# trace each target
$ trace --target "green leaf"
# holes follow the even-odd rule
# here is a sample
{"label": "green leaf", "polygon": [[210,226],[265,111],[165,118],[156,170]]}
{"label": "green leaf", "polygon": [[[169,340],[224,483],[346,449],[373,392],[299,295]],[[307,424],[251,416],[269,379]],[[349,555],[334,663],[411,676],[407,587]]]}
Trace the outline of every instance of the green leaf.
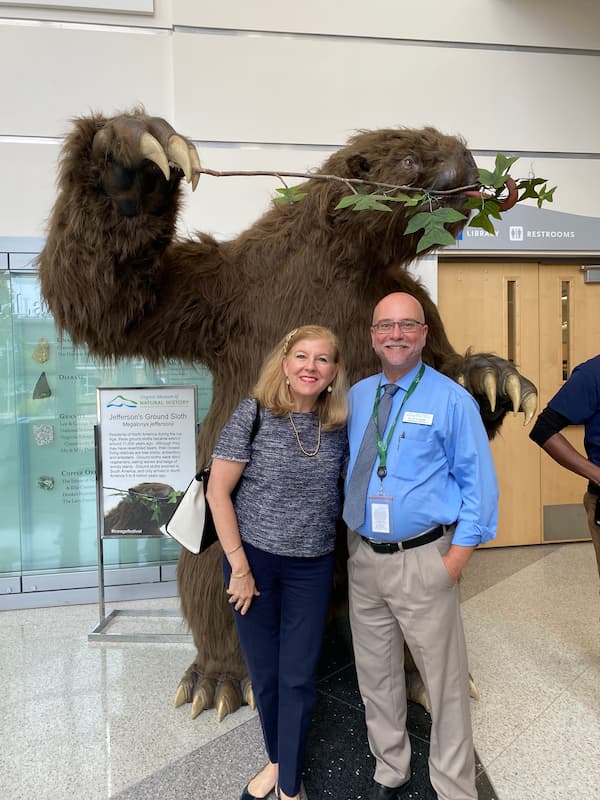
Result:
{"label": "green leaf", "polygon": [[385,195],[375,194],[358,194],[356,195],[349,195],[342,198],[336,206],[336,210],[351,207],[356,211],[374,210],[391,212],[391,209],[381,201],[385,201],[388,199]]}
{"label": "green leaf", "polygon": [[500,206],[498,202],[492,199],[484,201],[483,207],[481,213],[487,216],[491,216],[497,219],[501,220],[502,218],[500,210]]}
{"label": "green leaf", "polygon": [[540,191],[538,200],[536,205],[540,208],[545,201],[549,203],[553,202],[553,196],[555,191],[557,187],[556,186],[549,190],[545,190],[545,185]]}
{"label": "green leaf", "polygon": [[469,227],[481,228],[485,230],[491,234],[495,234],[495,229],[488,215],[483,212],[475,216],[471,219],[469,223]]}
{"label": "green leaf", "polygon": [[482,185],[487,186],[493,185],[494,178],[493,173],[485,169],[481,168],[479,170],[479,181]]}
{"label": "green leaf", "polygon": [[377,200],[375,196],[369,195],[365,195],[358,198],[358,200],[354,205],[354,210],[358,211],[375,210],[391,212],[390,208]]}
{"label": "green leaf", "polygon": [[414,215],[410,220],[407,225],[405,230],[405,234],[413,233],[421,228],[426,228],[427,225],[430,224],[431,216],[430,212],[421,212]]}
{"label": "green leaf", "polygon": [[508,171],[513,164],[518,160],[518,157],[508,157],[501,153],[497,153],[495,161],[495,169],[491,176],[490,184],[496,188],[500,188],[504,185],[505,181],[508,176]]}
{"label": "green leaf", "polygon": [[518,186],[519,190],[524,189],[523,194],[519,196],[519,201],[529,198],[536,199],[540,196],[537,187],[546,183],[546,179],[542,178],[535,178],[519,181]]}
{"label": "green leaf", "polygon": [[416,252],[419,253],[427,249],[436,245],[444,246],[455,244],[455,238],[446,229],[441,226],[430,226],[419,240],[417,244]]}
{"label": "green leaf", "polygon": [[416,195],[412,196],[412,197],[402,193],[398,193],[400,194],[386,196],[386,200],[394,202],[399,202],[404,203],[408,207],[415,206],[419,204],[423,200],[425,196],[421,194]]}
{"label": "green leaf", "polygon": [[307,192],[302,192],[302,185],[296,185],[289,187],[282,187],[276,188],[276,192],[281,196],[273,199],[273,203],[286,203],[291,204],[302,200],[307,196]]}
{"label": "green leaf", "polygon": [[508,157],[502,153],[497,153],[495,161],[495,168],[494,173],[498,175],[506,174],[510,168],[515,162],[519,160],[518,157]]}
{"label": "green leaf", "polygon": [[[383,203],[375,201],[371,201],[371,203],[367,206],[365,206],[364,210],[377,210],[381,211],[392,212],[391,208]],[[356,211],[364,209],[355,206]]]}
{"label": "green leaf", "polygon": [[442,223],[450,223],[457,222],[466,218],[463,214],[452,208],[448,207],[440,207],[442,208],[435,209],[429,216]]}
{"label": "green leaf", "polygon": [[335,208],[337,210],[347,208],[352,206],[358,202],[361,199],[362,195],[354,194],[343,196],[338,203]]}

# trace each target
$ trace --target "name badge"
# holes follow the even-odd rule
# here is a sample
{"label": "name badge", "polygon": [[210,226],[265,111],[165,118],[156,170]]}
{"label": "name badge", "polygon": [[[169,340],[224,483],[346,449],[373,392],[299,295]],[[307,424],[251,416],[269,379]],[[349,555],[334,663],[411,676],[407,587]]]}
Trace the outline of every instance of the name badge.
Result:
{"label": "name badge", "polygon": [[404,414],[402,421],[407,423],[411,423],[430,426],[433,423],[434,415],[430,413],[407,411]]}
{"label": "name badge", "polygon": [[392,517],[391,513],[392,499],[391,497],[374,496],[369,498],[371,529],[372,534],[378,533],[390,535],[392,532]]}

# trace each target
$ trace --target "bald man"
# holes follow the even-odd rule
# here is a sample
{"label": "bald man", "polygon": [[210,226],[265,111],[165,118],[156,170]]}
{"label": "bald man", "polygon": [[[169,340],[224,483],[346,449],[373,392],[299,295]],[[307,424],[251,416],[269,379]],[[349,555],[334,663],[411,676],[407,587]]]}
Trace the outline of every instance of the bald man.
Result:
{"label": "bald man", "polygon": [[399,292],[384,297],[374,309],[370,334],[373,348],[380,360],[382,372],[359,382],[351,389],[349,430],[350,453],[343,519],[348,523],[350,616],[359,686],[365,707],[369,743],[377,765],[369,800],[395,800],[409,795],[411,745],[406,728],[406,692],[404,676],[404,642],[408,645],[428,691],[432,721],[429,764],[430,780],[440,800],[477,800],[469,699],[467,659],[457,582],[475,547],[495,537],[497,522],[498,487],[488,441],[476,401],[458,384],[421,362],[428,331],[422,306],[413,296]]}

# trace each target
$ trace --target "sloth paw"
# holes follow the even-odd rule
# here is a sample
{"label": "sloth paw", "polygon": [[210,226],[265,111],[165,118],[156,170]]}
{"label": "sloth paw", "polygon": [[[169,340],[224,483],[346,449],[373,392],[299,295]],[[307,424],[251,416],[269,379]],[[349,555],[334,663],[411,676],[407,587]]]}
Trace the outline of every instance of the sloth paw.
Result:
{"label": "sloth paw", "polygon": [[174,703],[176,708],[186,703],[191,703],[190,717],[194,719],[205,710],[216,708],[217,718],[220,722],[229,714],[233,713],[246,704],[253,710],[257,707],[251,683],[248,677],[239,681],[228,678],[219,680],[215,677],[207,676],[201,672],[192,664],[185,672],[180,681],[175,694]]}
{"label": "sloth paw", "polygon": [[[407,695],[408,699],[421,705],[429,712],[431,711],[428,695],[423,681],[419,673],[415,672],[406,673],[406,677]],[[472,675],[469,672],[469,696],[476,701],[480,701],[480,694],[474,682]]]}

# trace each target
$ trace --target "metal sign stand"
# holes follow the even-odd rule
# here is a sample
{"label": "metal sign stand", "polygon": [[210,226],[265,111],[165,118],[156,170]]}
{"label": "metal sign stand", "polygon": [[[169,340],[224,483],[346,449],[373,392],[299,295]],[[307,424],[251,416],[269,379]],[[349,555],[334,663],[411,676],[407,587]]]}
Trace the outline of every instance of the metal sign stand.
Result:
{"label": "metal sign stand", "polygon": [[104,513],[101,446],[100,435],[100,424],[95,424],[94,429],[96,472],[98,571],[98,587],[99,623],[88,633],[88,641],[97,642],[101,641],[136,642],[161,642],[176,643],[180,642],[191,643],[193,639],[191,634],[179,633],[121,633],[106,630],[120,618],[129,617],[135,617],[178,618],[184,620],[178,610],[162,609],[115,609],[106,615],[105,592],[104,558],[103,539],[141,538],[171,538],[167,536],[149,534],[145,536],[121,534],[116,535],[104,534]]}

